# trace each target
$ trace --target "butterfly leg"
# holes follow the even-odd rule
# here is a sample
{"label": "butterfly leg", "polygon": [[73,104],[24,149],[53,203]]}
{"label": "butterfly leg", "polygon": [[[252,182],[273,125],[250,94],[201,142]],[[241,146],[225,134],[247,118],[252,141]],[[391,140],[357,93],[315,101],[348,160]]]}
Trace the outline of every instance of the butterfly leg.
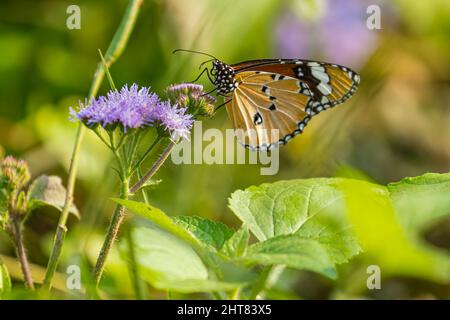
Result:
{"label": "butterfly leg", "polygon": [[230,102],[232,99],[228,99],[230,100],[226,101],[214,109],[214,113],[215,112],[220,108]]}
{"label": "butterfly leg", "polygon": [[192,81],[189,82],[194,83],[198,81],[205,71],[208,73],[208,78],[210,78],[209,75],[208,69],[206,68],[204,69],[203,69],[199,75]]}

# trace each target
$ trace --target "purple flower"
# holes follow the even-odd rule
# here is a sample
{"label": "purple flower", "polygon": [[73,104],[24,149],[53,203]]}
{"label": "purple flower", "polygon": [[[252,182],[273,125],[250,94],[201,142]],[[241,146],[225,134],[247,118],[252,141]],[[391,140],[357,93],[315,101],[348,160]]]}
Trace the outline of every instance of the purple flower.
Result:
{"label": "purple flower", "polygon": [[326,61],[347,65],[351,67],[360,67],[365,63],[376,47],[378,32],[367,29],[366,22],[367,17],[366,10],[367,6],[371,4],[376,4],[380,5],[384,4],[384,0],[363,0],[359,1],[349,0],[342,0],[340,1],[327,1],[326,14],[314,21],[302,20],[292,13],[287,11],[282,16],[276,30],[276,35],[280,55],[284,58],[322,59]]}
{"label": "purple flower", "polygon": [[180,108],[176,105],[171,105],[169,101],[159,103],[158,107],[158,111],[155,115],[155,118],[164,125],[164,126],[172,135],[172,139],[177,140],[180,138],[184,138],[188,139],[190,130],[192,127],[194,120],[191,114],[186,114],[187,108]]}
{"label": "purple flower", "polygon": [[129,88],[126,84],[120,91],[111,91],[105,96],[101,96],[97,99],[95,99],[88,105],[80,103],[80,109],[77,111],[70,107],[70,113],[73,119],[78,119],[90,127],[100,125],[104,128],[114,127],[118,125],[122,127],[125,133],[129,129],[134,129],[157,126],[161,126],[175,137],[187,137],[192,125],[192,115],[186,113],[186,108],[178,108],[176,104],[172,106],[169,102],[162,102],[156,94],[150,92],[149,88],[143,87],[139,89],[138,85],[134,84]]}

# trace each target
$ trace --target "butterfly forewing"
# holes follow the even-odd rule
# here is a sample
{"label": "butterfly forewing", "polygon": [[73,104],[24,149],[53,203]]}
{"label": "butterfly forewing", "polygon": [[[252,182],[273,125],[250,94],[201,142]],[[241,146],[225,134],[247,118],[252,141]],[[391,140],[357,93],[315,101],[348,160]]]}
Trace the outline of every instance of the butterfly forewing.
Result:
{"label": "butterfly forewing", "polygon": [[241,130],[242,134],[241,141],[248,147],[255,149],[269,149],[274,146],[285,143],[303,131],[310,118],[323,110],[344,102],[356,91],[360,79],[357,73],[346,67],[333,64],[304,60],[261,59],[231,65],[235,73],[234,78],[236,86],[232,93],[231,100],[227,105],[227,110],[235,128]]}

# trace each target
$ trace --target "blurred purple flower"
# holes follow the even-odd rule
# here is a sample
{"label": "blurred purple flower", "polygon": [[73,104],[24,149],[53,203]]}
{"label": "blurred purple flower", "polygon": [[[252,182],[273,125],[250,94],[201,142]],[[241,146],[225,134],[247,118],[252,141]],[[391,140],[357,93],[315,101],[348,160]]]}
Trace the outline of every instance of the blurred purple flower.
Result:
{"label": "blurred purple flower", "polygon": [[294,58],[319,59],[352,67],[360,67],[365,63],[376,47],[377,38],[377,34],[376,30],[369,30],[366,26],[366,21],[367,17],[366,10],[370,4],[376,4],[382,0],[364,0],[360,1],[350,0],[341,0],[339,1],[328,1],[325,15],[318,19],[312,22],[308,21],[300,21],[298,17],[290,12],[284,13],[276,29],[276,36],[278,44],[280,56],[284,58]]}
{"label": "blurred purple flower", "polygon": [[156,94],[150,92],[149,88],[143,87],[139,89],[138,84],[133,84],[130,88],[126,85],[119,91],[112,91],[108,92],[107,96],[102,96],[94,100],[88,105],[80,103],[80,109],[77,111],[70,107],[70,113],[73,119],[78,119],[90,127],[100,125],[105,128],[112,126],[119,125],[123,128],[125,133],[128,129],[135,129],[160,125],[166,130],[171,133],[173,137],[182,137],[187,138],[189,132],[193,124],[192,115],[186,113],[186,108],[178,108],[176,104],[172,106],[169,102],[162,102]]}

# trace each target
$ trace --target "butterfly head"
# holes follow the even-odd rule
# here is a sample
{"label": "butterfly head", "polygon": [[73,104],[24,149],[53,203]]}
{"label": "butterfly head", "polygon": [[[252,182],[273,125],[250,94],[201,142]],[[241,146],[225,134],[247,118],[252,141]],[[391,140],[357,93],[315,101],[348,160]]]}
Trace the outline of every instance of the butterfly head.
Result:
{"label": "butterfly head", "polygon": [[233,68],[225,63],[219,60],[215,59],[212,63],[211,75],[213,76],[213,83],[216,88],[219,95],[226,95],[234,91],[237,86],[235,78],[235,72]]}

